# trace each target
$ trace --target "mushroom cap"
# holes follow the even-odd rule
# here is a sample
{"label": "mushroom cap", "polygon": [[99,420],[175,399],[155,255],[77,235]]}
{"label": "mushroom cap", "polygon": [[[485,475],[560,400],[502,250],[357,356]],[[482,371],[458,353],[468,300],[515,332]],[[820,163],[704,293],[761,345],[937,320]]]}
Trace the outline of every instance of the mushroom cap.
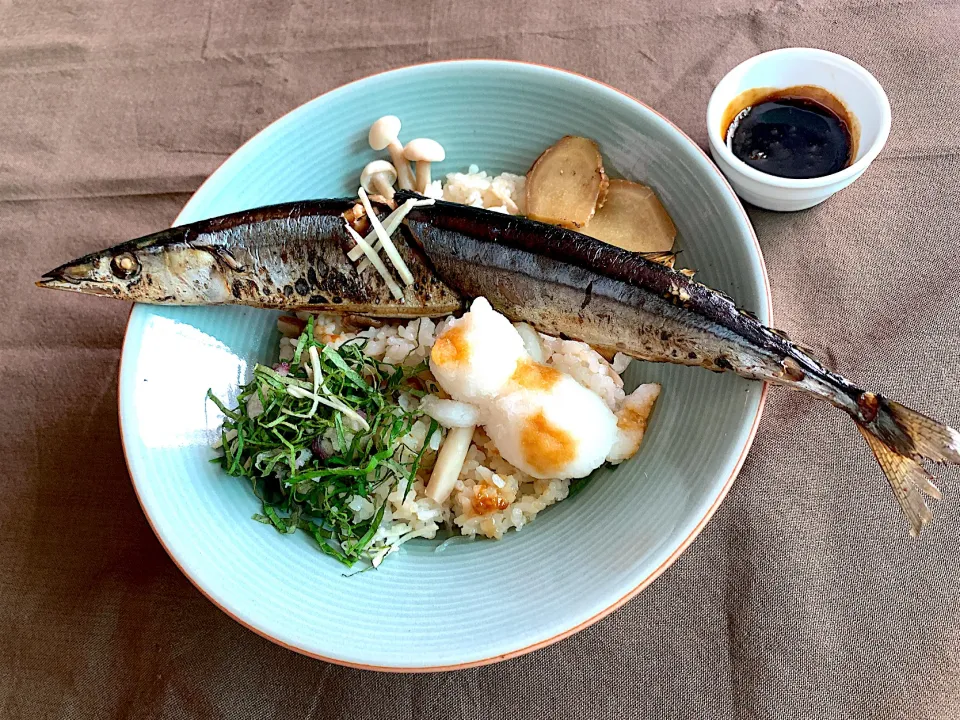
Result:
{"label": "mushroom cap", "polygon": [[423,162],[439,162],[445,160],[445,152],[443,147],[437,142],[428,138],[416,138],[407,143],[404,149],[404,156],[408,161]]}
{"label": "mushroom cap", "polygon": [[385,160],[376,160],[367,164],[363,169],[360,176],[360,184],[368,193],[371,189],[370,185],[372,177],[377,174],[387,174],[386,183],[392,186],[396,181],[398,176],[396,168],[389,162]]}
{"label": "mushroom cap", "polygon": [[399,118],[392,115],[388,115],[380,118],[374,122],[369,131],[368,137],[368,141],[372,149],[377,151],[382,150],[387,147],[390,143],[396,141],[401,128],[401,122]]}

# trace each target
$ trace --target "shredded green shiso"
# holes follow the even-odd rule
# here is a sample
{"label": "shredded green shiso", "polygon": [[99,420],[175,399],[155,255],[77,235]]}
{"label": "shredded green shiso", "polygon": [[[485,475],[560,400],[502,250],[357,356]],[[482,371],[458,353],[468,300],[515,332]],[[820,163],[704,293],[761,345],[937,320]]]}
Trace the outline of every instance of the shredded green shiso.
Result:
{"label": "shredded green shiso", "polygon": [[[336,347],[315,341],[312,317],[298,340],[293,360],[273,368],[259,364],[254,367],[252,380],[240,388],[236,408],[230,409],[210,391],[207,396],[225,414],[217,461],[229,475],[247,478],[262,503],[262,512],[253,518],[285,534],[303,530],[313,537],[321,551],[350,567],[361,559],[372,559],[385,548],[372,542],[383,519],[387,501],[383,500],[370,519],[357,521],[349,504],[356,495],[374,502],[374,492],[385,482],[393,489],[403,482],[408,493],[428,447],[439,426],[431,418],[422,447],[409,447],[401,442],[417,421],[427,416],[400,406],[402,393],[416,399],[431,391],[421,376],[427,368],[425,362],[411,367],[384,363],[367,357],[363,351],[366,340],[355,339]],[[330,455],[320,449],[324,437],[334,445]]]}

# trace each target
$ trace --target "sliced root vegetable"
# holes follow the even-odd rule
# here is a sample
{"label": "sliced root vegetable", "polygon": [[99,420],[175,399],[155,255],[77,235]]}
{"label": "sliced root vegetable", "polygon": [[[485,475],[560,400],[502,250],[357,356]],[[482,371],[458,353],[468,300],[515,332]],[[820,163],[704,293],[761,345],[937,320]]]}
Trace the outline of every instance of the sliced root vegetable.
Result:
{"label": "sliced root vegetable", "polygon": [[[290,395],[297,398],[313,400],[315,404],[322,404],[333,409],[337,410],[350,419],[365,431],[369,431],[369,425],[366,420],[355,411],[336,398],[331,396],[321,396],[295,386],[288,386],[286,392]],[[287,413],[289,414],[301,417],[295,413]]]}
{"label": "sliced root vegetable", "polygon": [[[392,236],[402,222],[409,210],[413,208],[431,205],[435,202],[433,199],[419,200],[411,200],[407,201],[384,221],[383,225],[386,232]],[[370,261],[364,257],[357,266],[357,270],[362,273],[370,266]],[[373,248],[376,253],[379,253],[382,248],[382,243],[377,241]],[[368,237],[368,243],[372,241]],[[358,249],[354,248],[351,252]]]}
{"label": "sliced root vegetable", "polygon": [[566,136],[542,153],[527,173],[526,186],[526,213],[532,219],[573,229],[585,227],[604,198],[608,181],[604,171],[601,154],[596,143],[590,139],[573,136]]}
{"label": "sliced root vegetable", "polygon": [[412,274],[393,243],[389,235],[385,230],[372,207],[365,191],[362,187],[358,189],[358,194],[375,232],[389,259],[394,266],[404,284],[408,286],[413,284],[413,278]]}
{"label": "sliced root vegetable", "polygon": [[[392,236],[412,208],[434,205],[434,199],[417,200],[411,198],[385,217],[381,224],[387,234]],[[364,239],[372,246],[375,241],[374,250],[379,253],[382,247],[375,232],[371,231]],[[352,261],[356,261],[362,258],[364,254],[360,246],[355,246],[348,253],[348,258]]]}
{"label": "sliced root vegetable", "polygon": [[348,224],[346,226],[348,232],[373,266],[381,276],[388,287],[395,300],[402,301],[404,296],[402,290],[392,277],[380,258],[366,240],[361,236]]}
{"label": "sliced root vegetable", "polygon": [[[386,233],[392,234],[402,221],[402,219],[413,205],[415,201],[411,199],[407,201],[385,217],[381,224]],[[355,262],[363,257],[364,253],[359,246],[354,246],[348,253],[348,258]],[[381,246],[375,232],[372,229],[364,239],[370,244],[378,243],[374,247],[379,252]]]}
{"label": "sliced root vegetable", "polygon": [[426,491],[426,495],[438,503],[443,503],[449,496],[454,487],[464,463],[472,440],[475,428],[471,427],[450,429],[439,451]]}
{"label": "sliced root vegetable", "polygon": [[664,253],[672,249],[677,231],[672,220],[652,189],[642,184],[624,180],[610,180],[605,202],[581,232],[607,243],[633,252]]}

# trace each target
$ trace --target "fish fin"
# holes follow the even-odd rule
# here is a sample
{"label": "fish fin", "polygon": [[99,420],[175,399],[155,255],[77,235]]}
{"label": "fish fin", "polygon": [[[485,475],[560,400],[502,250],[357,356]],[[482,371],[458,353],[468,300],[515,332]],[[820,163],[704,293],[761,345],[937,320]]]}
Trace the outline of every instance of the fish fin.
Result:
{"label": "fish fin", "polygon": [[[811,358],[816,360],[821,364],[825,364],[818,359],[819,353],[813,349],[791,338],[785,331],[778,329],[770,328],[771,332],[786,341],[792,344],[795,348]],[[755,320],[759,320],[754,314],[747,311],[741,310],[741,313],[746,314]]]}
{"label": "fish fin", "polygon": [[664,265],[672,269],[676,261],[677,253],[666,251],[652,251],[650,252],[638,252],[639,255],[648,261]]}
{"label": "fish fin", "polygon": [[860,413],[856,420],[894,452],[917,460],[925,459],[940,463],[960,464],[960,434],[955,430],[901,404],[872,393],[863,392],[857,402]]}
{"label": "fish fin", "polygon": [[819,353],[811,347],[798,343],[795,341],[791,341],[796,348],[808,356],[817,360],[817,362],[828,367],[832,366],[819,358]]}
{"label": "fish fin", "polygon": [[901,455],[890,448],[863,426],[857,425],[866,440],[887,478],[895,496],[911,526],[910,534],[916,537],[925,525],[932,519],[932,515],[920,491],[922,489],[932,496],[939,498],[940,492],[930,481],[930,477],[920,464],[911,458]]}
{"label": "fish fin", "polygon": [[675,268],[676,261],[680,251],[647,251],[636,253],[647,261],[663,265],[683,275],[689,279],[693,279],[697,271],[689,268]]}
{"label": "fish fin", "polygon": [[[791,338],[788,333],[780,329],[774,328],[766,328],[770,333],[791,344],[794,348],[819,364],[832,369],[832,362],[828,363],[820,359],[820,352]],[[746,310],[740,309],[740,313],[758,322],[760,322],[756,315]]]}
{"label": "fish fin", "polygon": [[911,525],[911,534],[915,535],[932,518],[920,491],[936,499],[942,499],[941,491],[932,483],[933,479],[920,463],[924,459],[939,463],[960,464],[960,434],[955,430],[901,404],[871,393],[863,393],[858,400],[859,415],[857,423],[886,476]]}
{"label": "fish fin", "polygon": [[651,251],[649,252],[639,252],[638,254],[645,259],[654,263],[661,264],[691,279],[695,276],[697,271],[689,268],[676,268],[675,266],[677,257],[680,252],[666,251]]}
{"label": "fish fin", "polygon": [[960,432],[936,421],[897,402],[881,398],[881,408],[885,408],[902,432],[907,435],[912,443],[913,453],[938,463],[960,464]]}

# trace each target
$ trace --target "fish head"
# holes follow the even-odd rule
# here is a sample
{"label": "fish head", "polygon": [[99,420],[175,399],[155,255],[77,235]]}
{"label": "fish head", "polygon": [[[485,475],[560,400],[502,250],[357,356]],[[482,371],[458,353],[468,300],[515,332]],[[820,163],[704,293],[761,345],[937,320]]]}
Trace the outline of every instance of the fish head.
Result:
{"label": "fish head", "polygon": [[144,264],[139,253],[130,251],[118,252],[105,251],[83,257],[60,266],[44,274],[41,280],[37,282],[37,286],[105,296],[127,297],[142,281]]}
{"label": "fish head", "polygon": [[163,233],[132,241],[95,253],[90,254],[60,266],[44,274],[36,286],[148,303],[191,304],[225,302],[230,296],[231,273],[214,251],[196,247],[175,228]]}

